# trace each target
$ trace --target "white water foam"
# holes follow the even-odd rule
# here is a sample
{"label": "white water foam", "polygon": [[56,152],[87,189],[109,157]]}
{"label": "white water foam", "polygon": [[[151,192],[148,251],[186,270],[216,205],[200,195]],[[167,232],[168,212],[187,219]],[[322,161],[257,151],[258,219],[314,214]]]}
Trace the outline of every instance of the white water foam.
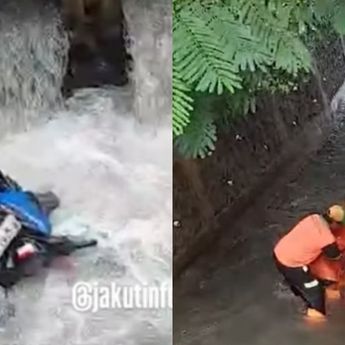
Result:
{"label": "white water foam", "polygon": [[[48,269],[42,277],[22,281],[10,296],[10,304],[5,298],[1,299],[0,326],[0,344],[13,345],[166,345],[171,344],[172,318],[171,310],[105,310],[94,313],[79,313],[72,308],[72,285],[80,280],[91,282],[127,284],[171,284],[172,237],[171,232],[172,207],[171,203],[172,187],[172,144],[170,118],[171,110],[171,72],[167,67],[171,58],[171,39],[169,14],[164,0],[155,0],[160,5],[149,6],[137,1],[126,1],[125,11],[132,42],[131,50],[135,61],[132,76],[135,91],[114,89],[82,90],[67,102],[66,110],[61,110],[60,88],[65,67],[68,44],[65,33],[61,29],[59,13],[46,2],[37,0],[25,0],[25,7],[22,1],[2,0],[0,6],[0,40],[3,44],[0,60],[0,120],[0,168],[30,190],[53,190],[61,199],[61,207],[53,216],[54,232],[96,237],[99,241],[99,247],[88,249],[73,256],[71,267]],[[145,28],[134,23],[153,23],[150,17],[155,18],[154,27]],[[7,314],[9,305],[13,316]]]}
{"label": "white water foam", "polygon": [[[50,269],[42,279],[27,280],[20,285],[11,298],[15,305],[16,315],[8,320],[0,337],[0,343],[11,345],[98,344],[110,345],[170,344],[171,320],[171,310],[141,311],[109,310],[96,313],[80,314],[73,310],[71,303],[71,286],[79,280],[107,282],[114,281],[120,284],[156,284],[164,282],[171,284],[171,192],[172,171],[171,160],[171,127],[152,128],[138,123],[127,114],[114,109],[112,97],[92,91],[88,93],[94,102],[83,102],[79,99],[90,100],[84,93],[84,97],[72,99],[71,110],[62,112],[52,121],[28,132],[9,136],[1,142],[0,151],[2,169],[28,188],[36,190],[52,190],[60,196],[62,204],[53,217],[56,232],[92,236],[99,240],[99,247],[78,254],[73,261],[75,267],[68,270]],[[84,115],[80,116],[81,109]]]}

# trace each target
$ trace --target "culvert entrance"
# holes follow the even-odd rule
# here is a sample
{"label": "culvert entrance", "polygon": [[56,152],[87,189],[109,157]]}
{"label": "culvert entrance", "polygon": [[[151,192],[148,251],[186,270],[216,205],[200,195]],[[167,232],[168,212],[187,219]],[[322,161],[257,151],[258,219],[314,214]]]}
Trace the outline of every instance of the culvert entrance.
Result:
{"label": "culvert entrance", "polygon": [[68,94],[74,89],[89,87],[99,87],[103,85],[108,85],[123,86],[127,84],[128,80],[127,70],[130,57],[126,50],[126,27],[121,0],[79,0],[75,1],[61,0],[59,4],[62,11],[62,16],[64,24],[68,32],[70,47],[68,55],[68,64],[63,86],[64,94]]}

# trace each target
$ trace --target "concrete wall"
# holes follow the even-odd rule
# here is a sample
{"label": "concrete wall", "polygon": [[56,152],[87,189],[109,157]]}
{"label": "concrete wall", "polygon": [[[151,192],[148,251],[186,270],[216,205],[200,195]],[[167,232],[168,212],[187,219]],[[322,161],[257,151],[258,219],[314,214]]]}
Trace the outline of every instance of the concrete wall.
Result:
{"label": "concrete wall", "polygon": [[330,123],[329,101],[343,82],[345,74],[345,65],[340,41],[336,37],[318,47],[313,53],[319,73],[299,89],[288,95],[273,96],[265,95],[260,99],[257,113],[240,121],[232,128],[220,134],[215,154],[206,160],[190,161],[179,160],[174,162],[174,270],[177,275],[205,249],[209,249],[213,241],[225,231],[231,233],[231,220],[248,207],[258,194],[262,193],[271,186],[277,177],[302,165],[306,154],[318,148],[327,133]]}
{"label": "concrete wall", "polygon": [[135,113],[138,118],[145,122],[164,122],[169,121],[169,126],[171,122],[171,104],[172,56],[172,15],[172,4],[171,0],[152,0],[148,1],[136,0],[123,0],[123,5],[126,22],[128,25],[128,33],[131,41],[130,48],[131,55],[133,59],[133,72],[130,78],[134,85],[135,95]]}

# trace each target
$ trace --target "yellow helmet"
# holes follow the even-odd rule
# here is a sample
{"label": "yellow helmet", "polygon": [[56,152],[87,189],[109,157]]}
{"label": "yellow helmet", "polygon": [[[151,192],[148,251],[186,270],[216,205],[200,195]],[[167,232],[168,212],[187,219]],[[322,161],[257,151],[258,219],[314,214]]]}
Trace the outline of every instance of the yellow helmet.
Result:
{"label": "yellow helmet", "polygon": [[345,211],[343,207],[339,205],[334,205],[329,208],[327,213],[330,219],[336,222],[340,223],[344,222],[345,218]]}

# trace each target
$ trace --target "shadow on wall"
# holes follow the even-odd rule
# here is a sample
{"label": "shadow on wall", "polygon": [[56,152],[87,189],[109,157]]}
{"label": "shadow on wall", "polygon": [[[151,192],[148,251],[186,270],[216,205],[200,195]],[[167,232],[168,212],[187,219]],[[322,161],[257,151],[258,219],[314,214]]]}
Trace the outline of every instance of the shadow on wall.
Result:
{"label": "shadow on wall", "polygon": [[118,86],[124,86],[128,81],[127,73],[128,63],[131,57],[127,54],[125,42],[126,27],[123,14],[121,0],[61,0],[63,19],[66,27],[69,33],[70,45],[68,60],[68,69],[64,80],[63,91],[67,96],[73,89],[87,87],[98,87],[107,84]]}

